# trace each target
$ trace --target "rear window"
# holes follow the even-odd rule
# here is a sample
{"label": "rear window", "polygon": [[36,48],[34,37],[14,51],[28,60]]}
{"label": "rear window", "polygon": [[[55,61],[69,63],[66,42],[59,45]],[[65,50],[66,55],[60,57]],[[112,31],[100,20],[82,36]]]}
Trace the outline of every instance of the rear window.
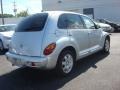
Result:
{"label": "rear window", "polygon": [[38,14],[37,14],[30,16],[27,17],[18,24],[18,26],[17,26],[15,31],[18,32],[27,32],[36,31],[40,31],[44,28],[48,15],[48,13],[40,13]]}

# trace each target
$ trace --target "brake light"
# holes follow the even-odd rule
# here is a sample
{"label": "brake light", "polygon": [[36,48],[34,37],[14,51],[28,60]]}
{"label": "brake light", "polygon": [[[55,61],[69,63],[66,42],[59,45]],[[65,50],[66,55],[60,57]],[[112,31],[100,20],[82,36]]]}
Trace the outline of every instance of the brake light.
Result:
{"label": "brake light", "polygon": [[44,55],[48,55],[52,53],[56,47],[56,44],[54,43],[52,43],[48,45],[44,50]]}

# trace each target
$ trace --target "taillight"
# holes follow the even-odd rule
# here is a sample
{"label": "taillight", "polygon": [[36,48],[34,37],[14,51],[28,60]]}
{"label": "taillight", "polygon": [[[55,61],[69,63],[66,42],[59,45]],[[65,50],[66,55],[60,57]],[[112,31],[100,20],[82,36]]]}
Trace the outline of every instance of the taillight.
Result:
{"label": "taillight", "polygon": [[56,46],[56,44],[54,43],[52,43],[48,45],[44,50],[44,55],[48,55],[51,54],[54,50]]}

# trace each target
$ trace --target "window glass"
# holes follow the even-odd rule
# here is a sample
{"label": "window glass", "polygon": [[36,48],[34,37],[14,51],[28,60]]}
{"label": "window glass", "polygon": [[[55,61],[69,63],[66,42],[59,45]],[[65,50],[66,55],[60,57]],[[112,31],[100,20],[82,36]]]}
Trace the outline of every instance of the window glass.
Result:
{"label": "window glass", "polygon": [[81,15],[71,14],[64,14],[60,16],[58,22],[58,28],[63,29],[83,29],[84,27],[83,21],[82,20],[80,16]]}
{"label": "window glass", "polygon": [[86,16],[82,16],[83,18],[83,20],[85,24],[87,29],[95,29],[95,25],[93,21],[87,17]]}
{"label": "window glass", "polygon": [[16,32],[28,32],[35,31],[39,31],[43,29],[47,19],[48,15],[48,13],[38,13],[40,14],[36,14],[31,16],[26,17],[25,19],[20,22],[16,28]]}
{"label": "window glass", "polygon": [[67,16],[68,15],[64,14],[60,16],[58,20],[58,28],[63,29],[67,29],[67,18],[66,20]]}

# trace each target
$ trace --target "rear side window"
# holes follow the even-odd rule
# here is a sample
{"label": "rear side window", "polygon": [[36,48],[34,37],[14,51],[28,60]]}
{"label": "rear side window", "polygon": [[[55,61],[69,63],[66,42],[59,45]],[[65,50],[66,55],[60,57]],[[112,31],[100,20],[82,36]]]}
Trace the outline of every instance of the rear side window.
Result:
{"label": "rear side window", "polygon": [[63,14],[59,17],[58,24],[58,28],[63,29],[83,29],[84,27],[83,21],[82,20],[80,16],[81,15],[73,14]]}
{"label": "rear side window", "polygon": [[44,28],[48,15],[48,13],[38,13],[40,14],[36,14],[31,16],[26,17],[25,19],[20,22],[16,28],[16,32],[27,32],[36,31],[40,31]]}

